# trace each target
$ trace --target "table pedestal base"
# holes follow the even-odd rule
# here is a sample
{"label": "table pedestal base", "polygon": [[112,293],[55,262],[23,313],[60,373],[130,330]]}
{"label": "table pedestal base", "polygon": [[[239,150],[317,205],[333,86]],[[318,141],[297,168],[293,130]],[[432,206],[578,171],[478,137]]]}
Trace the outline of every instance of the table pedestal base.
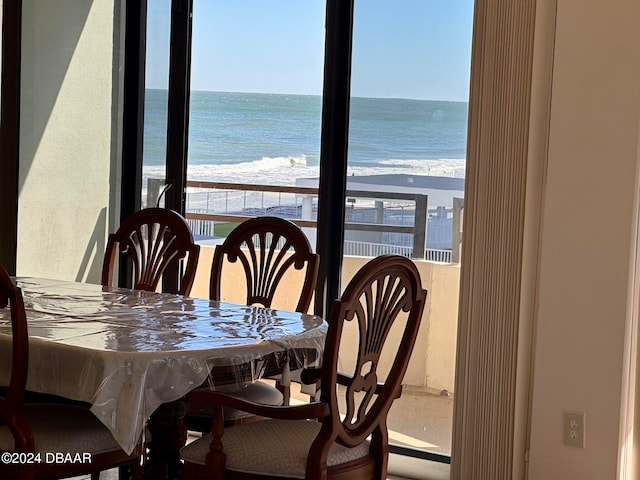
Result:
{"label": "table pedestal base", "polygon": [[148,422],[148,428],[151,438],[148,447],[148,458],[144,470],[144,480],[172,480],[180,478],[182,465],[179,454],[180,449],[185,445],[187,438],[187,433],[184,421],[186,413],[186,402],[183,399],[161,405],[151,416]]}

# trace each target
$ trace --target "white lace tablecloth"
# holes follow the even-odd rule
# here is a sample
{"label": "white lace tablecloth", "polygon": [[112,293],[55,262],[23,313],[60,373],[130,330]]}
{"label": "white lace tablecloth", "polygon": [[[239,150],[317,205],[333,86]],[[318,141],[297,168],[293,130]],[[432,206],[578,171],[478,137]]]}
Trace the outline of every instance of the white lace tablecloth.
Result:
{"label": "white lace tablecloth", "polygon": [[[15,279],[23,291],[30,338],[27,390],[59,395],[91,403],[91,410],[111,431],[124,450],[130,453],[139,441],[149,416],[161,404],[179,399],[206,381],[213,366],[230,367],[252,364],[253,382],[261,375],[260,363],[267,356],[302,355],[306,352],[316,352],[309,358],[320,358],[326,333],[326,322],[317,316],[151,292],[105,287],[91,284],[23,277]],[[0,380],[6,383],[9,377],[11,328],[7,311],[0,311]],[[247,381],[245,368],[240,382]],[[307,358],[299,358],[301,364],[307,363]]]}

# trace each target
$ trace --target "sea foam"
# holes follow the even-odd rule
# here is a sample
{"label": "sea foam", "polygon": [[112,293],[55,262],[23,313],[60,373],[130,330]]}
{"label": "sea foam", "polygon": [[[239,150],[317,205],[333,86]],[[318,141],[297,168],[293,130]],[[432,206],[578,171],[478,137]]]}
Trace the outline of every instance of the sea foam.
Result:
{"label": "sea foam", "polygon": [[[319,173],[319,165],[313,161],[309,162],[306,155],[297,156],[263,157],[257,160],[230,164],[193,164],[188,166],[188,180],[277,185],[293,186],[297,178],[317,177]],[[460,177],[464,177],[465,161],[460,159],[424,159],[420,160],[412,159],[390,159],[381,161],[376,165],[349,165],[347,171],[348,176],[354,175],[363,176],[368,175],[403,174]],[[164,174],[164,167],[158,166],[146,166],[144,170],[144,177],[162,178]]]}

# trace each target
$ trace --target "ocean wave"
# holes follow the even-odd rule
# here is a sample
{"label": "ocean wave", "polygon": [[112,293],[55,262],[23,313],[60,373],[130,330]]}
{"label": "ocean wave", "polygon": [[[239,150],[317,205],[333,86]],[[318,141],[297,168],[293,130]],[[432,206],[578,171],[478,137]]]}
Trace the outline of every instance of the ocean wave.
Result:
{"label": "ocean wave", "polygon": [[[317,177],[319,173],[318,163],[304,155],[298,156],[264,157],[258,160],[231,164],[189,164],[188,169],[188,180],[226,182],[237,183],[264,184],[294,186],[296,178]],[[144,177],[164,177],[164,167],[152,166],[144,166]]]}
{"label": "ocean wave", "polygon": [[[259,184],[286,185],[295,185],[296,178],[305,178],[316,177],[320,174],[317,159],[301,155],[299,156],[264,157],[258,160],[233,164],[192,164],[188,166],[188,176],[190,180]],[[465,177],[465,160],[461,159],[386,159],[366,166],[354,164],[349,166],[347,174],[361,176],[391,174],[404,174],[461,177]],[[164,167],[156,166],[144,166],[144,177],[164,177]]]}
{"label": "ocean wave", "polygon": [[383,166],[384,171],[380,173],[380,168],[376,174],[389,173],[399,173],[438,176],[465,177],[466,159],[450,159],[442,158],[440,159],[389,159],[378,162]]}
{"label": "ocean wave", "polygon": [[[240,172],[253,173],[278,169],[307,165],[307,156],[303,154],[298,156],[263,157],[257,160],[227,164],[212,165],[221,171],[228,170],[235,172]],[[195,164],[189,165],[189,169],[195,171],[200,167],[213,166],[205,164]]]}
{"label": "ocean wave", "polygon": [[466,163],[466,159],[455,159],[442,158],[438,159],[388,159],[380,161],[379,163],[384,165],[399,166],[403,166],[417,168],[422,168],[426,165],[435,166],[440,166],[438,165],[453,167],[464,167]]}

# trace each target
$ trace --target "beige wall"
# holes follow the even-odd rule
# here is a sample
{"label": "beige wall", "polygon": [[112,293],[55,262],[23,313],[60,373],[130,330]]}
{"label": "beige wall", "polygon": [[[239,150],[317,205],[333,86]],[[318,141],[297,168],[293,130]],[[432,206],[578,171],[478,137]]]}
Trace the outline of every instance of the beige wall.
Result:
{"label": "beige wall", "polygon": [[23,37],[18,242],[17,270],[18,274],[98,282],[105,242],[110,203],[118,200],[115,164],[118,136],[116,126],[119,80],[113,78],[119,76],[117,45],[114,16],[118,11],[115,0],[57,0],[53,1],[25,0],[23,7]]}
{"label": "beige wall", "polygon": [[[416,261],[424,287],[428,292],[427,301],[414,351],[402,384],[425,389],[432,393],[439,393],[442,389],[453,393],[454,384],[459,284],[459,266],[439,264],[422,261]],[[353,276],[369,259],[362,257],[344,257],[342,274],[342,284],[344,287]]]}
{"label": "beige wall", "polygon": [[[453,393],[455,366],[455,345],[457,334],[457,322],[459,283],[459,267],[454,265],[437,264],[429,262],[416,261],[424,286],[428,291],[428,297],[418,338],[410,364],[404,379],[404,384],[438,394],[442,389]],[[213,252],[213,247],[203,246],[201,250],[198,267],[191,296],[208,298],[209,275]],[[369,259],[362,257],[344,257],[342,286],[345,286],[352,277]],[[242,276],[238,271],[235,276],[236,280],[225,283],[234,285],[242,285],[244,281]],[[350,352],[340,357],[346,369],[352,362]],[[223,299],[242,302],[242,298],[234,296],[232,291],[226,296],[222,291]],[[354,331],[352,341],[347,341],[344,345],[355,344],[357,337]],[[229,280],[235,278],[231,272],[225,272],[225,279]],[[289,287],[285,283],[283,291],[287,291]]]}
{"label": "beige wall", "polygon": [[[627,395],[624,379],[629,356],[625,349],[632,297],[630,282],[635,260],[632,244],[635,233],[640,101],[640,2],[620,0],[599,1],[563,0],[558,2],[547,169],[545,182],[539,256],[538,309],[535,333],[533,389],[531,399],[531,427],[528,478],[532,480],[561,479],[601,480],[618,478],[621,418],[621,408]],[[586,412],[586,449],[563,446],[562,439],[562,413],[566,409]],[[554,2],[539,2],[539,8],[555,9]]]}

